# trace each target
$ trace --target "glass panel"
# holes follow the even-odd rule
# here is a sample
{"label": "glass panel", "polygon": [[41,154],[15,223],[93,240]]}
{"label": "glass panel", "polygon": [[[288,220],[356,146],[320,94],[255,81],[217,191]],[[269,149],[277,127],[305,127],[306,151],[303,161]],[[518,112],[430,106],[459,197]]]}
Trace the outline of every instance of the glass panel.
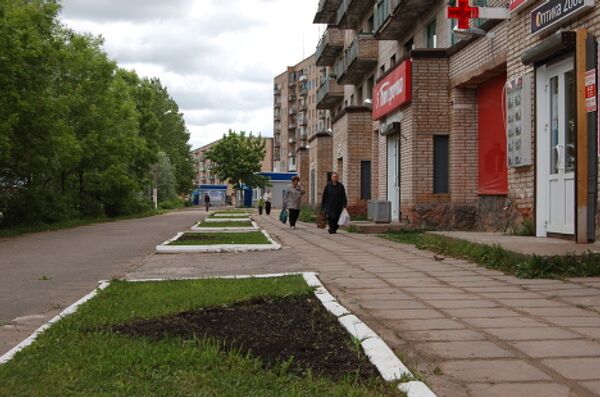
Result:
{"label": "glass panel", "polygon": [[565,156],[565,172],[569,173],[575,171],[576,155],[576,100],[575,77],[574,70],[571,70],[565,73]]}
{"label": "glass panel", "polygon": [[551,152],[550,159],[551,162],[550,167],[550,174],[558,174],[559,151],[560,150],[559,146],[559,83],[558,76],[550,78],[550,148]]}

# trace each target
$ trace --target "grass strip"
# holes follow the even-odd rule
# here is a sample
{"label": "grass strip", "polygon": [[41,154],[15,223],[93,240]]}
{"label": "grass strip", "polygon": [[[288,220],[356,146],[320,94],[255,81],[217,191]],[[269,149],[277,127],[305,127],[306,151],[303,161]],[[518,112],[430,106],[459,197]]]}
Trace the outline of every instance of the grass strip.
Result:
{"label": "grass strip", "polygon": [[371,383],[359,382],[349,374],[347,379],[337,380],[316,376],[299,376],[289,372],[285,364],[266,370],[256,358],[234,351],[224,351],[219,344],[201,338],[186,341],[172,336],[156,342],[144,337],[134,338],[107,331],[107,327],[139,319],[150,319],[204,307],[227,305],[260,297],[301,296],[311,291],[300,276],[268,279],[174,281],[150,283],[129,283],[116,281],[94,299],[83,305],[77,313],[62,320],[43,333],[33,345],[18,354],[8,364],[0,366],[0,396],[223,396],[234,397],[257,396],[267,397],[350,396],[354,397],[399,396],[392,386],[376,380]]}
{"label": "grass strip", "polygon": [[235,227],[249,227],[253,226],[251,221],[231,221],[227,222],[202,222],[196,225],[197,227],[206,228],[212,228]]}
{"label": "grass strip", "polygon": [[262,232],[258,231],[251,231],[253,232],[235,233],[220,232],[218,233],[195,233],[191,232],[185,233],[177,240],[169,244],[175,246],[202,245],[240,245],[270,244],[270,242]]}
{"label": "grass strip", "polygon": [[507,250],[498,245],[491,245],[481,244],[434,234],[425,233],[421,231],[386,232],[382,237],[390,240],[414,245],[419,249],[431,251],[438,254],[467,260],[490,269],[499,270],[507,274],[511,274],[521,278],[539,278],[562,279],[570,277],[591,277],[600,276],[600,254],[590,252],[583,254],[573,254],[548,256],[528,255]]}

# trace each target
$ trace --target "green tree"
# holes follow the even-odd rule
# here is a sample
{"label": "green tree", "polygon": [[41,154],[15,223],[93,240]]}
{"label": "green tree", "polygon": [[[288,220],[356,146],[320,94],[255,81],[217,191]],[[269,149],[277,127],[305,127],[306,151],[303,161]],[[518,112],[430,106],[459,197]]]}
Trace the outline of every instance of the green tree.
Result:
{"label": "green tree", "polygon": [[251,133],[247,135],[244,131],[238,133],[234,131],[230,130],[222,139],[207,151],[206,158],[210,160],[214,163],[213,171],[222,180],[228,180],[238,190],[244,186],[253,188],[266,186],[268,182],[267,178],[257,174],[261,171],[262,163],[266,155],[265,142],[263,138],[259,136],[255,136]]}
{"label": "green tree", "polygon": [[154,185],[158,191],[158,201],[159,203],[172,200],[176,198],[176,186],[177,182],[173,166],[168,155],[164,152],[160,152],[158,155],[158,161],[153,165],[152,170]]}

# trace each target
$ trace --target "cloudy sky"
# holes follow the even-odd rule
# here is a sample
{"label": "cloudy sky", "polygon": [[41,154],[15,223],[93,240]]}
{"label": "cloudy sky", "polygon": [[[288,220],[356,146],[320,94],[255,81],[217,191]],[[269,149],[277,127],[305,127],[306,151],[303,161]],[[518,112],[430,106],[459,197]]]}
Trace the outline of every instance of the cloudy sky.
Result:
{"label": "cloudy sky", "polygon": [[284,71],[286,66],[294,64],[313,52],[323,28],[311,23],[319,0],[63,0],[62,20],[71,28],[104,36],[106,52],[123,67],[136,70],[140,75],[160,78],[183,111],[191,134],[191,144],[195,148],[217,139],[229,129],[260,132],[265,136],[272,136],[272,78]]}

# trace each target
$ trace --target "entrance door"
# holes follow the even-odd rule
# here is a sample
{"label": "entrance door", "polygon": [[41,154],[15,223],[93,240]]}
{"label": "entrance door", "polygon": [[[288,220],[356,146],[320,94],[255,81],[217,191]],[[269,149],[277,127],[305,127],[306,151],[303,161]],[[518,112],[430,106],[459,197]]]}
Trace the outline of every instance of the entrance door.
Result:
{"label": "entrance door", "polygon": [[537,76],[538,117],[537,122],[537,177],[538,181],[537,202],[538,213],[537,220],[537,236],[545,236],[549,233],[566,234],[575,234],[575,176],[576,154],[576,97],[575,76],[572,58],[559,63],[539,68]]}
{"label": "entrance door", "polygon": [[398,134],[387,136],[387,199],[391,202],[392,220],[400,220],[400,135]]}

